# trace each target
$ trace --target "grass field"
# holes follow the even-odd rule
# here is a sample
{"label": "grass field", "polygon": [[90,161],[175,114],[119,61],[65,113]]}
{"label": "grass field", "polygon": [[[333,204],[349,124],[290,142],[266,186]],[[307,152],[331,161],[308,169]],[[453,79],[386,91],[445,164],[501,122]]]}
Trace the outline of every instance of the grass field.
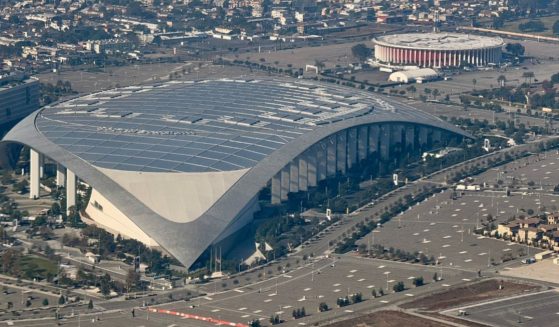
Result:
{"label": "grass field", "polygon": [[539,32],[524,32],[518,29],[520,24],[528,22],[533,19],[525,19],[519,20],[512,22],[506,22],[500,30],[503,30],[513,32],[531,34],[546,36],[558,36],[553,34],[552,27],[555,21],[559,20],[559,15],[554,15],[550,16],[542,17],[533,20],[540,20],[546,26],[546,30]]}
{"label": "grass field", "polygon": [[38,275],[44,278],[49,274],[53,276],[57,274],[57,268],[56,264],[52,262],[45,258],[34,256],[26,256],[21,259],[22,272],[29,272],[27,277],[30,277],[34,275]]}

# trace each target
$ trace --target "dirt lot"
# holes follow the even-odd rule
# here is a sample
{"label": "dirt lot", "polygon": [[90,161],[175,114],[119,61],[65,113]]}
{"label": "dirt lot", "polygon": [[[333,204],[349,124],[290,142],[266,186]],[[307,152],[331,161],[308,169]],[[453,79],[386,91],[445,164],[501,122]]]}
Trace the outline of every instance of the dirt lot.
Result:
{"label": "dirt lot", "polygon": [[447,327],[448,325],[426,319],[424,319],[401,312],[395,311],[380,311],[368,315],[348,320],[335,323],[327,326],[330,327],[367,327],[371,326],[380,327],[401,327],[405,326],[424,327]]}
{"label": "dirt lot", "polygon": [[[509,281],[489,280],[482,282],[450,289],[444,292],[438,293],[424,297],[400,306],[407,309],[420,309],[430,311],[437,311],[460,305],[464,305],[472,303],[484,301],[492,299],[506,297],[523,292],[536,290],[539,286],[518,283]],[[499,283],[502,283],[504,289],[498,290]]]}
{"label": "dirt lot", "polygon": [[121,67],[109,67],[93,72],[85,70],[63,70],[60,74],[54,73],[47,73],[36,75],[41,82],[55,84],[59,80],[70,82],[74,90],[80,93],[88,93],[113,88],[118,86],[122,87],[132,85],[147,84],[157,81],[167,81],[170,74],[175,72],[178,74],[172,79],[185,80],[195,80],[207,78],[248,77],[260,76],[266,74],[260,71],[255,71],[251,72],[248,68],[227,66],[214,65],[204,62],[199,67],[199,62],[188,62],[184,63],[168,63],[154,64],[132,65]]}

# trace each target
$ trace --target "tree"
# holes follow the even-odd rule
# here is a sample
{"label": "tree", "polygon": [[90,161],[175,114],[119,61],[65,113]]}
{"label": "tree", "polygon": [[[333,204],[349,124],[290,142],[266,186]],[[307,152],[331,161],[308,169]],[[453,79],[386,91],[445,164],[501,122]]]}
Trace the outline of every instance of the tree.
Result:
{"label": "tree", "polygon": [[259,319],[255,319],[249,322],[249,327],[261,327],[261,323],[260,323]]}
{"label": "tree", "polygon": [[546,28],[544,23],[538,20],[532,20],[525,23],[521,23],[518,27],[520,31],[525,32],[541,32],[545,30]]}
{"label": "tree", "polygon": [[360,43],[358,44],[357,44],[351,48],[352,54],[355,58],[357,58],[362,62],[364,61],[371,56],[372,52],[373,51],[364,44]]}
{"label": "tree", "polygon": [[46,298],[44,298],[42,302],[43,307],[44,306],[48,306],[49,304],[49,300]]}
{"label": "tree", "polygon": [[126,287],[128,292],[131,290],[138,288],[140,284],[140,273],[138,272],[134,269],[129,269],[127,273],[126,282]]}
{"label": "tree", "polygon": [[523,56],[525,52],[525,48],[519,43],[508,43],[505,48],[507,52],[511,53],[513,55],[518,57]]}
{"label": "tree", "polygon": [[99,283],[99,288],[102,295],[106,297],[106,296],[110,295],[111,287],[111,278],[109,274],[107,273],[100,278]]}
{"label": "tree", "polygon": [[435,101],[437,97],[438,96],[440,95],[440,91],[437,89],[433,89],[432,94]]}
{"label": "tree", "polygon": [[373,289],[371,295],[372,293],[372,297],[375,298],[377,297],[377,293],[375,289]]}
{"label": "tree", "polygon": [[417,92],[417,88],[413,85],[409,86],[405,89],[409,92],[412,93],[414,98],[415,98],[415,93]]}
{"label": "tree", "polygon": [[321,302],[319,305],[318,310],[319,308],[319,312],[325,312],[329,310],[329,309],[328,305],[324,302]]}
{"label": "tree", "polygon": [[505,87],[506,81],[506,76],[502,75],[499,75],[497,79],[498,82],[500,87],[502,88]]}
{"label": "tree", "polygon": [[94,308],[93,302],[91,298],[88,303],[88,309],[91,310]]}
{"label": "tree", "polygon": [[418,276],[420,277],[415,277],[413,280],[413,285],[417,287],[423,286],[424,284],[424,280],[422,276]]}
{"label": "tree", "polygon": [[525,80],[526,83],[528,81],[530,85],[532,82],[532,80],[535,76],[534,72],[529,71],[527,72],[523,72],[522,76]]}
{"label": "tree", "polygon": [[473,87],[474,92],[475,90],[475,88],[477,83],[477,79],[473,78],[472,81]]}
{"label": "tree", "polygon": [[393,284],[393,288],[394,292],[401,292],[405,290],[405,286],[403,282],[401,281],[397,282],[394,286]]}
{"label": "tree", "polygon": [[58,300],[58,304],[60,305],[64,305],[66,303],[66,299],[65,299],[64,295],[61,295]]}

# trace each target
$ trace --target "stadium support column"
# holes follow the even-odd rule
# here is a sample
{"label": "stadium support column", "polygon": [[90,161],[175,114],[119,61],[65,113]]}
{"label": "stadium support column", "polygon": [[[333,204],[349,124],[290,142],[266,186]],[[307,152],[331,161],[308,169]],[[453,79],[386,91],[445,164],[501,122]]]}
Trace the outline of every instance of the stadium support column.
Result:
{"label": "stadium support column", "polygon": [[432,134],[432,138],[433,144],[437,144],[435,145],[441,146],[442,138],[442,131],[439,129],[434,129]]}
{"label": "stadium support column", "polygon": [[271,204],[280,204],[281,202],[281,172],[279,172],[273,176],[271,182]]}
{"label": "stadium support column", "polygon": [[421,126],[420,128],[419,126],[419,138],[418,138],[420,150],[422,152],[424,152],[426,148],[428,141],[428,128],[426,127]]}
{"label": "stadium support column", "polygon": [[388,125],[381,125],[380,140],[380,158],[383,160],[389,160],[390,142],[391,135],[390,130],[390,126]]}
{"label": "stadium support column", "polygon": [[337,134],[337,146],[336,167],[337,171],[339,171],[343,174],[347,173],[346,172],[347,164],[347,142],[348,138],[347,135],[347,131],[345,130],[346,131],[342,131]]}
{"label": "stadium support column", "polygon": [[366,158],[368,154],[368,129],[366,126],[362,126],[358,128],[358,133],[357,138],[358,144],[357,148],[358,154],[358,160],[359,162],[366,159]]}
{"label": "stadium support column", "polygon": [[357,133],[357,128],[353,128],[348,131],[348,141],[347,139],[348,147],[347,161],[348,169],[350,169],[354,165],[356,164],[358,160],[357,155],[357,140],[358,142]]}
{"label": "stadium support column", "polygon": [[337,139],[335,135],[332,135],[327,141],[327,148],[326,169],[326,177],[334,176],[336,173],[337,158],[336,153],[336,139]]}
{"label": "stadium support column", "polygon": [[301,155],[298,160],[298,175],[299,179],[298,183],[300,192],[301,191],[307,191],[308,189],[308,169],[307,156],[305,155]]}
{"label": "stadium support column", "polygon": [[40,155],[39,158],[39,178],[42,179],[44,178],[44,156]]}
{"label": "stadium support column", "polygon": [[298,160],[293,160],[290,164],[290,177],[289,192],[295,193],[299,191],[299,167]]}
{"label": "stadium support column", "polygon": [[414,138],[415,138],[414,127],[413,125],[407,125],[405,131],[405,135],[406,151],[411,152],[413,153],[415,149],[414,148],[414,143],[415,145]]}
{"label": "stadium support column", "polygon": [[280,197],[280,201],[284,201],[288,200],[288,196],[290,184],[290,165],[286,165],[281,171],[281,178]]}
{"label": "stadium support column", "polygon": [[70,212],[70,208],[76,205],[76,183],[77,179],[75,173],[68,169],[66,171],[67,175],[66,186],[66,210],[68,215]]}
{"label": "stadium support column", "polygon": [[60,164],[57,164],[56,179],[56,185],[59,187],[63,187],[65,183],[66,174],[65,169],[65,167]]}
{"label": "stadium support column", "polygon": [[[322,149],[320,145],[316,145],[306,152],[307,170],[307,183],[308,187],[313,187],[317,186],[318,179],[317,162],[317,158],[318,154]],[[321,152],[324,153],[324,151]]]}
{"label": "stadium support column", "polygon": [[29,197],[32,199],[39,199],[40,183],[40,154],[36,151],[30,148],[30,192]]}
{"label": "stadium support column", "polygon": [[320,142],[317,147],[316,158],[316,166],[317,182],[319,182],[327,178],[327,171],[328,145],[329,141],[327,139],[326,141]]}
{"label": "stadium support column", "polygon": [[376,152],[379,152],[379,147],[378,145],[380,137],[379,138],[380,130],[380,129],[378,125],[370,125],[369,128],[369,135],[368,139],[369,139],[368,143],[369,147],[369,154],[372,154]]}

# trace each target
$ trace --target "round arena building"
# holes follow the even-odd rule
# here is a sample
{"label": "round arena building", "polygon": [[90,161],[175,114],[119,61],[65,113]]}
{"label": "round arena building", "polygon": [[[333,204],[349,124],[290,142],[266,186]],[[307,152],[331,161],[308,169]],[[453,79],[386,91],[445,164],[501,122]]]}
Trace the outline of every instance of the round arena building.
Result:
{"label": "round arena building", "polygon": [[375,60],[381,64],[400,65],[410,65],[433,68],[452,67],[458,67],[466,65],[483,66],[490,64],[498,64],[501,59],[501,49],[504,43],[501,38],[455,33],[411,33],[407,34],[395,34],[378,37],[373,40],[375,47]]}

